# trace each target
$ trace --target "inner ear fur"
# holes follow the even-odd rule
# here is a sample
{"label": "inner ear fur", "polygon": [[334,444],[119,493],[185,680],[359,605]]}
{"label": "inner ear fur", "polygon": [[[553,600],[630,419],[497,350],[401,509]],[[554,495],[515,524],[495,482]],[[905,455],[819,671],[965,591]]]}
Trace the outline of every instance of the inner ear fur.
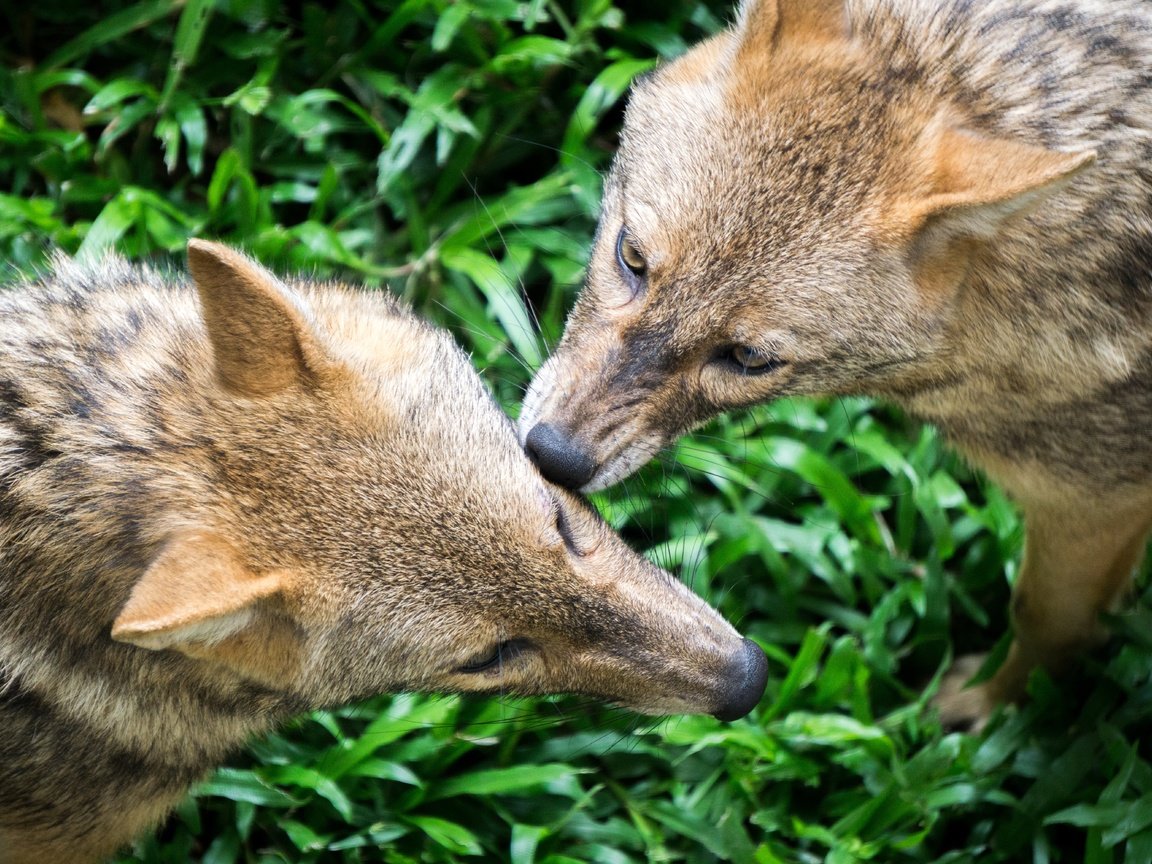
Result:
{"label": "inner ear fur", "polygon": [[917,194],[905,195],[894,203],[889,214],[894,235],[908,244],[909,260],[914,269],[916,281],[927,298],[937,301],[950,295],[965,279],[973,251],[982,243],[995,237],[1007,219],[1023,214],[1066,186],[1077,174],[1095,162],[1095,152],[1058,152],[1012,140],[986,137],[939,122],[924,132],[921,187]]}
{"label": "inner ear fur", "polygon": [[949,235],[983,239],[994,236],[1004,221],[1028,210],[1062,189],[1080,172],[1095,163],[1095,151],[1065,152],[1052,150],[1008,139],[986,137],[964,129],[937,125],[926,132],[928,176],[928,190],[897,205],[900,220],[914,232],[929,227],[945,230]]}
{"label": "inner ear fur", "polygon": [[175,537],[168,542],[135,585],[127,602],[114,622],[111,634],[114,639],[152,650],[177,649],[217,645],[247,629],[254,622],[259,605],[287,588],[288,575],[283,571],[254,572],[244,564],[235,548],[220,535],[210,532],[194,532]]}
{"label": "inner ear fur", "polygon": [[321,339],[303,302],[271,273],[242,254],[221,244],[193,238],[188,245],[188,265],[200,297],[203,318],[212,347],[216,374],[222,384],[237,394],[255,397],[264,396],[325,376],[331,365]]}

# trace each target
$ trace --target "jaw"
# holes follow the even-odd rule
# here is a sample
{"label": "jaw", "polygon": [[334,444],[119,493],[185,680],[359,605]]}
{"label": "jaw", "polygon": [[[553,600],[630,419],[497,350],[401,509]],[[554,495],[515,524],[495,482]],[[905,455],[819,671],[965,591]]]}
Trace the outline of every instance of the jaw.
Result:
{"label": "jaw", "polygon": [[653,458],[666,443],[664,439],[649,435],[644,437],[626,438],[623,447],[607,457],[604,461],[597,461],[598,467],[591,480],[577,491],[587,494],[605,489],[614,485],[632,474]]}

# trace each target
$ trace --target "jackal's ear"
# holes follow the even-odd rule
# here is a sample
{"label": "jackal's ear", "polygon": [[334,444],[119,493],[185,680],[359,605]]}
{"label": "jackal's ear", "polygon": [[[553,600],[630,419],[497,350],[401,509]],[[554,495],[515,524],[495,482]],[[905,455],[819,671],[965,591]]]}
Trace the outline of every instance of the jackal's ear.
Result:
{"label": "jackal's ear", "polygon": [[844,38],[848,32],[845,0],[742,0],[737,13],[736,30],[744,47],[756,49],[793,40],[811,42],[831,41]]}
{"label": "jackal's ear", "polygon": [[210,647],[222,643],[247,629],[254,622],[258,605],[277,594],[285,587],[287,577],[280,570],[257,574],[247,568],[231,545],[218,535],[206,532],[182,535],[171,539],[134,587],[128,600],[115,621],[111,633],[114,639],[152,650],[175,649],[187,651],[191,646]]}
{"label": "jackal's ear", "polygon": [[331,364],[307,310],[300,299],[267,270],[233,249],[217,243],[192,238],[188,245],[188,264],[200,296],[203,316],[212,347],[217,375],[223,384],[238,394],[249,396],[269,395],[296,384],[322,376]]}
{"label": "jackal's ear", "polygon": [[1061,152],[1010,140],[984,137],[964,130],[939,125],[926,132],[927,164],[930,172],[929,192],[899,205],[897,218],[909,229],[917,233],[926,228],[944,236],[982,239],[994,236],[1004,221],[1033,207],[1068,184],[1078,173],[1094,163],[1096,155],[1093,151]]}

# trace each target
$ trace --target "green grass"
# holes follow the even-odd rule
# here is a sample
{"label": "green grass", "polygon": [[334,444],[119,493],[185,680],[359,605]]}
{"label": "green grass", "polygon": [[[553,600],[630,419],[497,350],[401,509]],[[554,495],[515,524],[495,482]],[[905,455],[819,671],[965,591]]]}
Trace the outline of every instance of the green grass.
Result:
{"label": "green grass", "polygon": [[[1030,705],[998,716],[981,737],[943,733],[924,701],[953,656],[1004,647],[1008,586],[1019,556],[1020,526],[1011,505],[945,451],[933,432],[866,400],[786,401],[712,424],[596,503],[627,538],[682,576],[768,651],[772,674],[766,698],[750,719],[726,725],[707,718],[645,719],[569,700],[506,701],[400,696],[307,717],[236,756],[126,862],[318,861],[705,862],[1148,862],[1152,860],[1152,770],[1145,741],[1152,726],[1152,622],[1145,602],[1116,622],[1122,636],[1070,679],[1035,678]],[[36,266],[51,246],[88,253],[111,247],[137,258],[178,259],[188,236],[216,237],[243,245],[272,267],[330,274],[395,291],[456,333],[506,408],[515,413],[524,382],[558,336],[590,243],[601,173],[610,158],[623,94],[632,75],[718,28],[730,13],[726,4],[420,0],[282,4],[269,0],[155,0],[85,4],[43,0],[0,10],[0,271]]]}

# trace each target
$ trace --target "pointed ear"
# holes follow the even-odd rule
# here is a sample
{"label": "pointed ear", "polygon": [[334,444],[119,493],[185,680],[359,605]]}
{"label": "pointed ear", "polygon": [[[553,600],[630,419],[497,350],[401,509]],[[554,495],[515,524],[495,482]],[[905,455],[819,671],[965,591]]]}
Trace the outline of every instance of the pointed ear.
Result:
{"label": "pointed ear", "polygon": [[848,32],[846,11],[844,0],[742,0],[737,15],[736,29],[743,45],[761,47],[790,41],[823,42],[846,38]]}
{"label": "pointed ear", "polygon": [[240,253],[223,245],[193,238],[188,245],[188,264],[200,296],[203,317],[212,347],[217,375],[225,386],[237,393],[248,396],[269,395],[323,373],[328,363],[321,341],[302,302],[272,274]]}
{"label": "pointed ear", "polygon": [[964,130],[937,126],[926,133],[929,139],[930,190],[927,194],[898,206],[898,218],[913,232],[929,226],[951,237],[988,238],[994,236],[1004,221],[1033,207],[1068,184],[1078,173],[1094,163],[1096,156],[1093,151],[1061,152],[1009,140],[983,137]]}
{"label": "pointed ear", "polygon": [[152,650],[174,649],[187,651],[194,646],[217,645],[245,630],[254,620],[257,604],[281,592],[287,580],[283,572],[254,573],[247,569],[232,546],[216,534],[195,533],[176,537],[169,542],[134,587],[128,601],[113,624],[111,634],[114,639]]}

